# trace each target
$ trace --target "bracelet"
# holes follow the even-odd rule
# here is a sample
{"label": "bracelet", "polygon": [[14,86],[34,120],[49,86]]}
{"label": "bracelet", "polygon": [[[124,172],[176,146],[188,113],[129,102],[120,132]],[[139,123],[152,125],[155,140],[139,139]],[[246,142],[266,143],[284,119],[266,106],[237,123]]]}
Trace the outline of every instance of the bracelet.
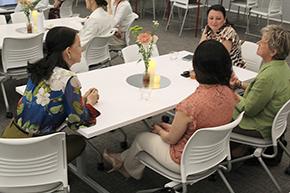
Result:
{"label": "bracelet", "polygon": [[243,87],[243,82],[241,80],[240,83],[238,87],[238,88],[242,89]]}

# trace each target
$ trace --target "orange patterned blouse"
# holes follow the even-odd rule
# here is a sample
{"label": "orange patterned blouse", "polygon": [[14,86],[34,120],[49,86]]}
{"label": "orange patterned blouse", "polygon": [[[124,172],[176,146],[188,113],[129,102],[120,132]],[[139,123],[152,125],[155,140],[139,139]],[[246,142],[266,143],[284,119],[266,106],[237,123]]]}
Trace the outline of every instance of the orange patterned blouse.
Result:
{"label": "orange patterned blouse", "polygon": [[194,121],[188,124],[188,128],[184,134],[176,144],[170,146],[170,155],[173,161],[180,165],[182,152],[188,140],[195,131],[201,128],[211,127],[223,125],[228,123],[231,121],[233,113],[235,106],[240,100],[233,90],[228,87],[223,85],[210,85],[212,86],[204,85],[200,85],[193,94],[192,94],[175,106],[176,111],[180,111],[189,117]]}

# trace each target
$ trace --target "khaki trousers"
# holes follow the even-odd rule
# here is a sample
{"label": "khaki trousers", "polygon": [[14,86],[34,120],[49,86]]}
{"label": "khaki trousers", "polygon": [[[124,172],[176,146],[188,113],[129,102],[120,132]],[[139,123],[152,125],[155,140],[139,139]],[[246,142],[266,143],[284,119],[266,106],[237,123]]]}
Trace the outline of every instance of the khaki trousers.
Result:
{"label": "khaki trousers", "polygon": [[141,179],[142,177],[145,166],[140,162],[138,156],[137,156],[140,151],[145,151],[151,155],[153,157],[161,164],[167,168],[175,172],[180,173],[180,165],[176,163],[172,160],[170,155],[169,153],[170,145],[162,140],[160,136],[156,134],[148,132],[142,132],[137,135],[132,144],[130,148],[122,153],[121,157],[124,162],[124,166],[127,171],[133,178],[137,179]]}

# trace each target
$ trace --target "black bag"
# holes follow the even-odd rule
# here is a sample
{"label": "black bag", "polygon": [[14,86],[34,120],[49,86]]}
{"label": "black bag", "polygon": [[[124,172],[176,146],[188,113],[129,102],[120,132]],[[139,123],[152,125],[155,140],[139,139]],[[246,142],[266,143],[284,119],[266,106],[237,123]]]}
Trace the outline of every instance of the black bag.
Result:
{"label": "black bag", "polygon": [[[282,149],[280,145],[278,145],[278,153],[276,157],[272,158],[263,158],[263,160],[267,166],[276,166],[281,163],[282,158],[284,150]],[[265,150],[265,154],[273,154],[274,152],[273,147],[269,147]],[[280,140],[285,147],[287,146],[287,142],[284,138],[284,136],[283,134],[280,138]]]}
{"label": "black bag", "polygon": [[[276,166],[281,163],[282,158],[284,150],[278,144],[278,153],[276,157],[272,158],[262,158],[266,165],[271,167],[272,166]],[[259,161],[255,158],[253,158],[245,161],[245,165],[251,166],[254,165],[259,165]],[[269,154],[270,155],[274,153],[273,148],[274,147],[269,147],[265,150],[265,154]],[[285,147],[287,146],[287,142],[284,138],[284,134],[279,138],[282,143]],[[254,150],[251,150],[251,152],[252,154]]]}

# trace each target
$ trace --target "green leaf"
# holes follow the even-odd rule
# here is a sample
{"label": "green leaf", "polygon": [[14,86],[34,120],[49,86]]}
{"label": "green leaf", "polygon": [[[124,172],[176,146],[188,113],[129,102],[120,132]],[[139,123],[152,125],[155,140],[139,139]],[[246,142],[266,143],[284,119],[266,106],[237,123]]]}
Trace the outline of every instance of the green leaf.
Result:
{"label": "green leaf", "polygon": [[20,115],[22,113],[24,106],[24,104],[20,104],[19,108],[18,106],[17,109],[17,115]]}
{"label": "green leaf", "polygon": [[80,114],[84,113],[83,112],[83,110],[81,108],[81,103],[77,101],[74,101],[72,104],[72,105],[77,113]]}
{"label": "green leaf", "polygon": [[54,114],[58,114],[56,113],[60,112],[60,110],[62,106],[63,105],[57,105],[59,106],[55,106],[51,108],[50,109],[51,113]]}
{"label": "green leaf", "polygon": [[80,122],[80,117],[78,115],[74,114],[70,114],[68,117],[68,122],[71,123]]}

